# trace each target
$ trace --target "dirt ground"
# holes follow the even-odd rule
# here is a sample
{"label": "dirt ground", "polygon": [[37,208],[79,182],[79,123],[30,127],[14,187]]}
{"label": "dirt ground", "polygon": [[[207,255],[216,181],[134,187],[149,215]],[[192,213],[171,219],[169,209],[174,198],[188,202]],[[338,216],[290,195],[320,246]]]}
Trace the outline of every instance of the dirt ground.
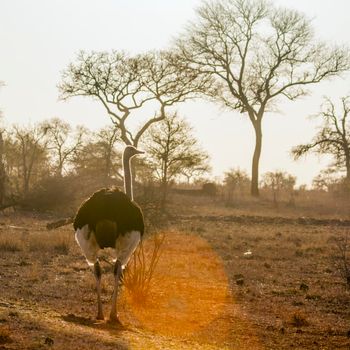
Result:
{"label": "dirt ground", "polygon": [[[51,218],[20,213],[14,213],[0,218],[0,349],[225,349],[350,349],[350,295],[332,260],[334,246],[332,237],[345,235],[350,230],[348,226],[309,224],[295,221],[282,223],[244,220],[240,222],[230,220],[226,217],[216,218],[208,212],[208,216],[175,218],[163,232],[165,238],[147,299],[142,302],[136,301],[124,285],[118,302],[119,314],[122,325],[117,326],[104,321],[96,321],[96,299],[93,275],[76,245],[72,228],[67,226],[51,231],[46,231],[46,224]],[[104,271],[102,292],[105,315],[108,316],[113,288],[111,266],[106,262],[102,262]],[[224,215],[234,212],[225,208]]]}

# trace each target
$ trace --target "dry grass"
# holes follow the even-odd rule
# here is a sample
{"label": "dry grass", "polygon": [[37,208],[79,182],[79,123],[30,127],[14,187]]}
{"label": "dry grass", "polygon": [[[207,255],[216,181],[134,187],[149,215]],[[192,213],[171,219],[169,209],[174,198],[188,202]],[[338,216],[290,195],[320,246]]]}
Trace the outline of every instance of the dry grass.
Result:
{"label": "dry grass", "polygon": [[25,249],[25,233],[20,230],[14,228],[10,226],[6,226],[2,225],[4,226],[0,226],[0,251],[3,252],[7,252],[14,253],[19,252]]}
{"label": "dry grass", "polygon": [[0,237],[0,251],[3,252],[18,252],[22,250],[23,248],[23,244],[22,246],[21,242],[16,241],[8,237]]}
{"label": "dry grass", "polygon": [[28,243],[28,248],[30,252],[50,252],[62,255],[67,255],[72,245],[72,235],[71,233],[56,231],[51,231],[49,232],[37,232],[30,235]]}

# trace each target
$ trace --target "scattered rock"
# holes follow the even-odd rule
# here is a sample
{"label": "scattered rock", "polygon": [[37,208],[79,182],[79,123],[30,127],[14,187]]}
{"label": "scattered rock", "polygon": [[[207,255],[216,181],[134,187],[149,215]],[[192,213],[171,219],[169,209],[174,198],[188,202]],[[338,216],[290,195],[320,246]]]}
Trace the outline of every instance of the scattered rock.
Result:
{"label": "scattered rock", "polygon": [[237,285],[242,286],[244,283],[244,276],[241,274],[235,274],[234,277],[235,281]]}
{"label": "scattered rock", "polygon": [[245,252],[242,254],[246,257],[250,257],[252,254],[253,253],[249,250]]}
{"label": "scattered rock", "polygon": [[265,262],[264,265],[264,267],[270,269],[271,267],[271,265],[270,264]]}

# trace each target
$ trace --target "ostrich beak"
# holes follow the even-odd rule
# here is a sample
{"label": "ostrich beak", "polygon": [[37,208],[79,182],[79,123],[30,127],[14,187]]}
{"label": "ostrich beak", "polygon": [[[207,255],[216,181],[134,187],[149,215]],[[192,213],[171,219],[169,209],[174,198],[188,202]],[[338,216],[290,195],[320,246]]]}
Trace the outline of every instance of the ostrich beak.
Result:
{"label": "ostrich beak", "polygon": [[144,154],[145,152],[145,151],[137,149],[135,149],[135,153],[138,154]]}

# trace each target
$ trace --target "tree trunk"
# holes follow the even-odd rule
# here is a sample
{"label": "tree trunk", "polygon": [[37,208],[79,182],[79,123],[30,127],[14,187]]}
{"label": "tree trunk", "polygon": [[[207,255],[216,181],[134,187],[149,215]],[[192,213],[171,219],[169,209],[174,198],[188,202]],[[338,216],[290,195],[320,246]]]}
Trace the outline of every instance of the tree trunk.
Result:
{"label": "tree trunk", "polygon": [[346,153],[346,181],[345,179],[346,183],[346,190],[350,192],[350,152]]}
{"label": "tree trunk", "polygon": [[259,162],[261,153],[262,143],[261,119],[257,119],[254,125],[254,127],[256,139],[255,147],[253,156],[252,165],[252,169],[251,190],[251,195],[255,197],[259,197]]}
{"label": "tree trunk", "polygon": [[163,165],[162,163],[163,170],[162,170],[161,189],[161,210],[164,211],[165,211],[167,198],[168,188],[168,160],[166,156],[163,160]]}
{"label": "tree trunk", "polygon": [[166,181],[162,183],[161,188],[161,201],[160,206],[162,211],[165,211],[166,207],[167,198],[168,188],[167,183]]}

